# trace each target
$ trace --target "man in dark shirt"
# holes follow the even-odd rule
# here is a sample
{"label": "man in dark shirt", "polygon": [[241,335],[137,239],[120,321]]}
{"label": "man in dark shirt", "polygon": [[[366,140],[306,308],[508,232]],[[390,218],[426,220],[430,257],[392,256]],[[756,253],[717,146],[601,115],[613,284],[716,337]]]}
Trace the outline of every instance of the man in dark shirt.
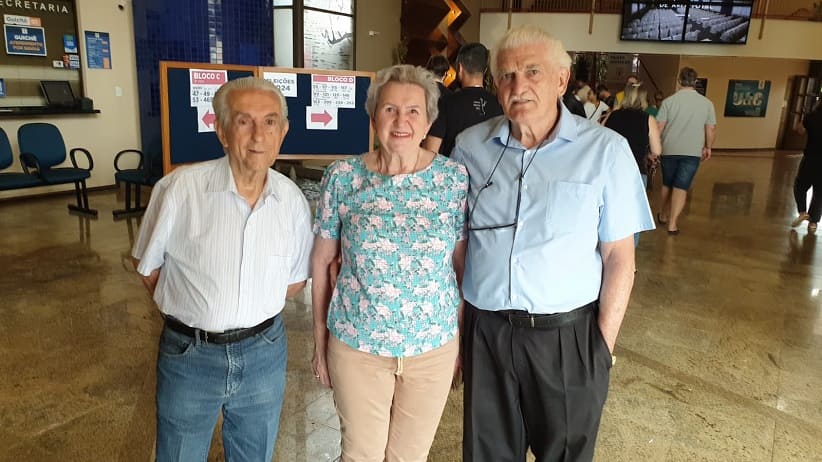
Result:
{"label": "man in dark shirt", "polygon": [[446,57],[442,55],[435,55],[430,57],[426,65],[426,69],[432,72],[437,77],[437,84],[440,91],[439,103],[441,103],[444,97],[452,93],[444,84],[444,80],[450,67],[450,63]]}
{"label": "man in dark shirt", "polygon": [[586,117],[585,111],[583,103],[577,99],[575,95],[573,86],[569,85],[567,90],[562,98],[563,103],[568,109],[571,113],[577,115],[581,117]]}
{"label": "man in dark shirt", "polygon": [[483,88],[483,76],[488,64],[489,53],[486,47],[479,43],[471,43],[463,46],[456,59],[457,73],[462,89],[442,99],[440,106],[440,114],[432,126],[423,144],[424,148],[449,156],[454,146],[457,135],[465,129],[488,119],[502,114],[502,109],[496,96]]}
{"label": "man in dark shirt", "polygon": [[615,103],[616,103],[616,99],[614,95],[612,95],[607,86],[603,84],[599,84],[596,88],[597,95],[599,100],[605,102],[611,110],[614,109]]}

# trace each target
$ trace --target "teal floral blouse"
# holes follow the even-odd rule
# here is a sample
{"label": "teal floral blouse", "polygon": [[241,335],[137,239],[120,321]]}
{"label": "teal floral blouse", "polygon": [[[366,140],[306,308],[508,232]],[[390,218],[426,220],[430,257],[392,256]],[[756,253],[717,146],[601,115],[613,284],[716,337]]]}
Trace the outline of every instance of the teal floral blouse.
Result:
{"label": "teal floral blouse", "polygon": [[415,356],[443,346],[457,334],[457,318],[460,299],[452,259],[456,241],[465,239],[465,213],[468,179],[465,167],[443,156],[436,156],[430,166],[416,173],[387,176],[367,170],[361,155],[332,163],[325,172],[313,232],[324,239],[341,240],[342,264],[329,308],[327,325],[331,334],[353,348],[376,355],[391,357]]}

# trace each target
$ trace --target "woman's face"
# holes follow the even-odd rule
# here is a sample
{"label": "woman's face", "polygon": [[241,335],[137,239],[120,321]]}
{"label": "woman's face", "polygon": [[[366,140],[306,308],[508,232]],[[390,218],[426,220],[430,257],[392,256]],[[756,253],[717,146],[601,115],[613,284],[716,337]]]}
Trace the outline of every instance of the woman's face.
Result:
{"label": "woman's face", "polygon": [[390,152],[416,152],[421,142],[430,128],[431,124],[428,119],[427,114],[426,97],[424,89],[419,85],[408,83],[388,82],[380,91],[372,123],[381,145]]}

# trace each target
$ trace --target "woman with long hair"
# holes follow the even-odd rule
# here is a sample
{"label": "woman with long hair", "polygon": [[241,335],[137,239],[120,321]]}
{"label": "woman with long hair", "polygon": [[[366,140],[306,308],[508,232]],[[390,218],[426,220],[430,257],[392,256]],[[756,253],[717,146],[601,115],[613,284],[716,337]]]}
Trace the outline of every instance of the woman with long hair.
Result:
{"label": "woman with long hair", "polygon": [[[624,97],[621,105],[607,116],[604,125],[625,137],[628,142],[633,153],[645,185],[647,185],[649,162],[656,162],[662,151],[662,146],[658,126],[655,118],[646,112],[648,106],[647,99],[647,91],[642,82],[626,86]],[[635,234],[635,243],[638,243],[639,234]]]}

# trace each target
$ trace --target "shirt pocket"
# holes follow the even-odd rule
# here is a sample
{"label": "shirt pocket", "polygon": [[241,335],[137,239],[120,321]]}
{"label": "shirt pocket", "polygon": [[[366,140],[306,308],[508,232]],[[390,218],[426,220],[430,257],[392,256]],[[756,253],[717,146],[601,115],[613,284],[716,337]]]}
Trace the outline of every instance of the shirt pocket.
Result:
{"label": "shirt pocket", "polygon": [[548,228],[553,230],[554,235],[568,234],[587,227],[597,227],[598,208],[596,203],[594,186],[588,184],[559,181],[548,183],[546,219]]}

